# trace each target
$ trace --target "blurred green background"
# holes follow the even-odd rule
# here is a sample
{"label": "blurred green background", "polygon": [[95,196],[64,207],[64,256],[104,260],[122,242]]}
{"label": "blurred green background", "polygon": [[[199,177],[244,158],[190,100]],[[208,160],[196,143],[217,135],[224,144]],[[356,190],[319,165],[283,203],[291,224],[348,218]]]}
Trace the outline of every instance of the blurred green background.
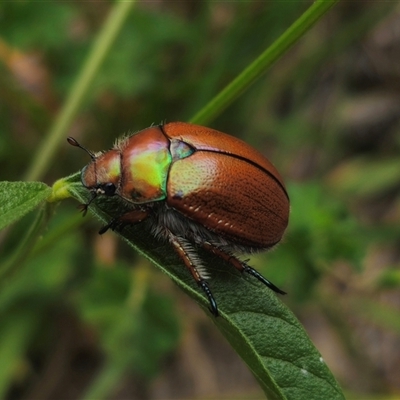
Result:
{"label": "blurred green background", "polygon": [[[338,4],[271,69],[209,126],[242,138],[265,154],[279,169],[287,184],[292,206],[289,228],[282,244],[272,252],[252,257],[251,264],[289,294],[283,300],[296,314],[350,398],[400,398],[400,30],[400,9],[397,2],[343,2]],[[146,399],[263,398],[263,394],[248,370],[203,312],[170,281],[111,233],[98,237],[99,222],[79,214],[73,200],[62,202],[50,226],[27,262],[0,284],[0,399]],[[170,2],[161,0],[137,2],[104,63],[68,133],[93,151],[108,149],[119,135],[165,121],[188,120],[251,62],[308,8],[312,2],[253,1],[239,2]],[[45,2],[23,1],[0,3],[0,180],[17,181],[26,175],[39,145],[65,100],[114,2]],[[43,180],[49,184],[82,168],[89,157],[64,143]],[[0,237],[1,260],[5,260],[17,246],[34,216],[30,214]]]}

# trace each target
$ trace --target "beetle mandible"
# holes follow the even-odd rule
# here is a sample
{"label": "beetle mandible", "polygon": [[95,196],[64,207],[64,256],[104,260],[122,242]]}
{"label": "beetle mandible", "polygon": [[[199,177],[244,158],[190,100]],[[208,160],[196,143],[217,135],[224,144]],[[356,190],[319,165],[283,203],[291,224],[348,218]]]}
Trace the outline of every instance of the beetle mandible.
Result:
{"label": "beetle mandible", "polygon": [[86,151],[93,160],[81,171],[81,182],[91,193],[91,199],[81,207],[85,213],[93,200],[98,196],[119,196],[128,207],[128,211],[114,219],[100,230],[100,234],[127,224],[136,224],[146,220],[151,221],[152,234],[169,242],[206,295],[210,304],[210,311],[218,317],[218,307],[207,281],[207,270],[197,255],[196,250],[201,247],[221,258],[240,271],[250,274],[274,291],[281,294],[285,293],[251,267],[237,257],[237,253],[252,253],[268,249],[279,243],[288,224],[289,210],[289,198],[282,179],[276,169],[263,155],[241,140],[211,128],[180,122],[173,122],[150,127],[118,141],[111,150],[95,154],[83,147],[74,138],[68,138],[69,143]]}

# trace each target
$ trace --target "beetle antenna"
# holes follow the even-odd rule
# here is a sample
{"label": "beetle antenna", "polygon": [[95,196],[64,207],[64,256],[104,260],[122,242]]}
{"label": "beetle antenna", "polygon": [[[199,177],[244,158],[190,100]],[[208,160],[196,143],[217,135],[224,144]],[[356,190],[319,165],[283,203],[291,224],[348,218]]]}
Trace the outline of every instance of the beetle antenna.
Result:
{"label": "beetle antenna", "polygon": [[80,148],[86,152],[91,158],[93,161],[96,158],[94,153],[83,146],[75,139],[71,137],[68,137],[67,140],[70,145]]}

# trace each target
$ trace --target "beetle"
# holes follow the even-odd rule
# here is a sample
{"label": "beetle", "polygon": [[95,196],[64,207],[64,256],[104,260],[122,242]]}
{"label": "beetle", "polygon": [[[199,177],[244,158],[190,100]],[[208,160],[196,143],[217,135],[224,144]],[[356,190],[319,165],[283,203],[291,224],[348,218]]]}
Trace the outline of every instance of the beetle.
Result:
{"label": "beetle", "polygon": [[86,151],[92,160],[81,172],[81,182],[91,193],[91,199],[81,207],[85,214],[92,201],[99,196],[118,196],[127,207],[127,211],[115,218],[100,230],[99,234],[131,224],[138,224],[145,220],[149,221],[153,235],[168,241],[198,284],[207,296],[212,314],[218,316],[218,307],[208,283],[207,267],[201,262],[197,252],[201,247],[226,261],[239,271],[252,275],[276,293],[286,294],[240,258],[236,254],[253,253],[268,249],[279,243],[288,224],[289,212],[289,199],[283,180],[274,166],[260,153],[240,139],[210,128],[181,122],[174,122],[150,127],[117,141],[111,150],[94,154],[71,137],[67,139],[70,144]]}

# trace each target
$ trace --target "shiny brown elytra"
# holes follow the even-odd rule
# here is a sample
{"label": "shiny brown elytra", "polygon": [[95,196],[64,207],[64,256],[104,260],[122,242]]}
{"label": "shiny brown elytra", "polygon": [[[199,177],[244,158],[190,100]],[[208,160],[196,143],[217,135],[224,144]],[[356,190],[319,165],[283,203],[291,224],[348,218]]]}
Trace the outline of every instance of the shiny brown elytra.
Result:
{"label": "shiny brown elytra", "polygon": [[192,276],[205,293],[210,303],[210,311],[218,317],[218,307],[207,281],[207,269],[198,256],[197,249],[201,247],[221,258],[240,271],[250,274],[277,293],[285,293],[240,259],[235,254],[259,252],[270,248],[279,243],[288,224],[289,210],[289,200],[283,181],[275,167],[260,153],[241,140],[210,128],[179,122],[150,127],[117,142],[111,150],[95,154],[81,146],[74,138],[67,138],[70,144],[84,149],[93,160],[81,171],[82,184],[91,192],[91,200],[82,207],[85,212],[93,199],[99,196],[118,196],[128,207],[128,211],[114,219],[101,229],[100,233],[129,224],[138,224],[145,220],[150,223],[153,235],[167,240],[177,253]]}

